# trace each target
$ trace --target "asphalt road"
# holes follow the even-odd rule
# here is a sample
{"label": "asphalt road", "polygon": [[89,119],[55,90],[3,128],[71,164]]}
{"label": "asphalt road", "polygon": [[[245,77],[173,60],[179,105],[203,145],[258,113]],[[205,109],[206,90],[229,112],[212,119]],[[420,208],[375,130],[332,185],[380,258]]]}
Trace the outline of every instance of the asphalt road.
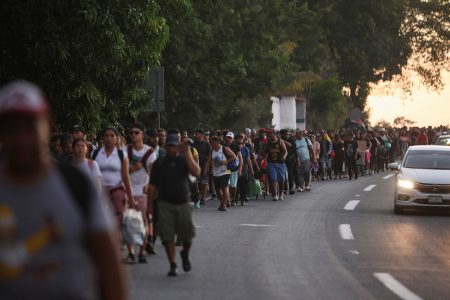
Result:
{"label": "asphalt road", "polygon": [[246,207],[233,207],[224,213],[216,210],[217,202],[212,200],[204,207],[194,212],[197,234],[191,254],[193,269],[190,273],[183,273],[179,257],[180,275],[175,278],[167,278],[168,265],[163,248],[158,244],[158,255],[150,257],[147,265],[128,266],[131,281],[130,299],[139,299],[450,299],[450,219],[448,215],[414,214],[397,216],[393,212],[393,199],[394,177],[386,178],[390,173],[362,177],[356,181],[342,180],[313,183],[311,192],[297,193],[281,202],[274,202],[269,199],[251,200]]}

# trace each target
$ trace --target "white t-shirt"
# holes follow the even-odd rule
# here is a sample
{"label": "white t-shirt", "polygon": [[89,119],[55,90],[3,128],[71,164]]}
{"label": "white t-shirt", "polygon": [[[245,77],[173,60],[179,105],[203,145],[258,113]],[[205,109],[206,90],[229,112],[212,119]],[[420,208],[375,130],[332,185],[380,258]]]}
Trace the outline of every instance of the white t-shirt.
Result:
{"label": "white t-shirt", "polygon": [[221,161],[226,160],[226,157],[224,153],[224,148],[222,145],[218,151],[212,151],[212,164],[213,176],[216,177],[220,177],[226,175],[231,173],[228,171],[226,166],[221,164]]}
{"label": "white t-shirt", "polygon": [[[148,158],[146,162],[146,166],[130,174],[130,178],[132,191],[132,196],[141,196],[145,193],[143,192],[144,188],[149,182],[150,177],[146,170],[150,170],[151,165],[157,158],[156,152],[154,151]],[[144,156],[151,148],[150,146],[144,145],[143,149],[139,150],[132,149],[132,157],[129,158],[130,162],[130,167],[134,165],[136,162],[141,161]]]}
{"label": "white t-shirt", "polygon": [[[107,190],[113,189],[122,186],[122,163],[119,156],[117,146],[113,151],[110,156],[107,157],[103,146],[99,151],[95,160],[98,164],[102,175],[101,180],[102,187]],[[127,154],[126,151],[123,151],[123,159],[127,158]]]}
{"label": "white t-shirt", "polygon": [[97,182],[96,180],[102,176],[100,169],[97,162],[93,160],[84,160],[82,163],[76,164],[75,165],[95,182]]}

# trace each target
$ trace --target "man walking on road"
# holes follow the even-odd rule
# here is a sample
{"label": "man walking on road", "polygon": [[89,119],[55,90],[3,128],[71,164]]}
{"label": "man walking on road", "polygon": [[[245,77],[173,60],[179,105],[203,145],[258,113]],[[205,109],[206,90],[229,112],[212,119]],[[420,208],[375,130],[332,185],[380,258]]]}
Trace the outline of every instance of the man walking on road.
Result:
{"label": "man walking on road", "polygon": [[184,272],[189,272],[191,269],[191,263],[189,259],[189,253],[195,233],[195,228],[192,219],[192,208],[189,203],[189,174],[195,177],[200,176],[201,170],[198,164],[194,161],[188,141],[180,142],[180,134],[171,130],[167,137],[165,146],[166,152],[166,157],[160,158],[153,165],[149,188],[149,201],[153,200],[157,189],[159,192],[159,211],[158,232],[166,251],[167,256],[170,264],[170,270],[167,276],[177,276],[178,271],[176,261],[176,241],[183,245],[183,249],[180,253],[182,260]]}
{"label": "man walking on road", "polygon": [[126,299],[123,273],[119,261],[118,240],[113,217],[107,206],[107,201],[101,198],[91,181],[80,171],[73,166],[57,165],[52,161],[48,148],[50,128],[50,116],[48,106],[40,90],[35,86],[26,82],[14,82],[0,91],[0,141],[2,148],[0,167],[0,299],[100,299],[100,295],[107,299]]}
{"label": "man walking on road", "polygon": [[193,145],[196,149],[198,153],[199,157],[199,164],[201,168],[201,174],[198,180],[198,184],[200,193],[200,205],[204,205],[207,203],[205,202],[206,196],[207,188],[209,180],[209,176],[208,169],[206,169],[207,162],[210,156],[211,151],[211,147],[208,142],[205,141],[205,135],[203,129],[198,129],[195,134],[195,141]]}
{"label": "man walking on road", "polygon": [[263,157],[264,161],[266,158],[268,162],[268,166],[269,178],[272,184],[273,196],[273,201],[283,200],[283,187],[285,178],[286,170],[285,160],[287,155],[286,147],[283,141],[278,137],[274,131],[269,131],[270,139],[264,151]]}
{"label": "man walking on road", "polygon": [[298,163],[299,177],[299,186],[298,191],[303,192],[304,190],[309,191],[311,190],[310,181],[310,171],[311,161],[318,161],[313,150],[313,147],[311,142],[308,138],[304,136],[304,131],[300,130],[297,130],[296,133],[295,147],[297,156]]}

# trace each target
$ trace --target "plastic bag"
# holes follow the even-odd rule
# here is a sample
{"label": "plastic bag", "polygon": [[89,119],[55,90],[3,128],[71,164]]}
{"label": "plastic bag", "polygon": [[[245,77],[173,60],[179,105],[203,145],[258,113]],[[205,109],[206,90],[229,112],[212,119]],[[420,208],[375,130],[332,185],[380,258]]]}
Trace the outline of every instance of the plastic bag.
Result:
{"label": "plastic bag", "polygon": [[253,178],[249,180],[248,193],[249,197],[256,197],[262,195],[261,187],[260,184],[259,180]]}
{"label": "plastic bag", "polygon": [[122,226],[122,230],[123,240],[128,244],[139,245],[143,245],[146,231],[143,220],[142,213],[134,209],[127,209],[123,215]]}

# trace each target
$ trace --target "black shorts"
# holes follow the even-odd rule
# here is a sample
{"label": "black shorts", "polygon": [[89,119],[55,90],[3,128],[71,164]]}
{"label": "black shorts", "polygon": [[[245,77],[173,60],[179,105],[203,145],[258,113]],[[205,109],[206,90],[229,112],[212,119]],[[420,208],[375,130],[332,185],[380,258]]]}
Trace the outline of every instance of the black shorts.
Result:
{"label": "black shorts", "polygon": [[230,174],[228,174],[218,177],[214,177],[214,185],[216,190],[219,189],[224,188],[229,186],[229,184]]}

